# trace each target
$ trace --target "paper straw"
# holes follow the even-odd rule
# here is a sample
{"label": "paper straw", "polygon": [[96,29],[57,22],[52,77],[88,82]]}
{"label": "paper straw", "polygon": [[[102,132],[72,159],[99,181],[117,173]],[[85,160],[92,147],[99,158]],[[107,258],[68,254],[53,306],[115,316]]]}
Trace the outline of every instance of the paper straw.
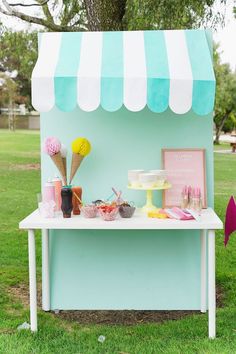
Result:
{"label": "paper straw", "polygon": [[83,203],[79,197],[74,191],[73,193],[77,199],[82,205]]}

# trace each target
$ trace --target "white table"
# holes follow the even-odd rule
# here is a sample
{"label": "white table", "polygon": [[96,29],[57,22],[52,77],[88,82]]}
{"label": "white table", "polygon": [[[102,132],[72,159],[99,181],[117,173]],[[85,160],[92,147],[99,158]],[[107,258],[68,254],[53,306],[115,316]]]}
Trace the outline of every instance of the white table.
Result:
{"label": "white table", "polygon": [[[222,222],[212,209],[209,208],[202,211],[202,215],[198,221],[194,220],[184,221],[169,219],[151,219],[138,212],[130,219],[120,219],[110,222],[104,221],[100,218],[90,219],[86,219],[80,216],[74,216],[70,219],[65,219],[61,216],[56,218],[47,219],[40,216],[38,210],[35,211],[20,222],[19,228],[28,230],[29,268],[30,300],[30,322],[32,331],[37,331],[37,299],[36,276],[35,239],[35,229],[42,229],[42,249],[44,261],[42,267],[43,289],[42,306],[45,311],[50,311],[50,295],[49,272],[49,229],[56,229],[77,230],[81,229],[116,230],[138,229],[147,230],[201,230],[201,312],[206,312],[206,258],[206,250],[208,249],[208,318],[209,338],[215,338],[216,330],[216,305],[215,282],[215,230],[224,228]],[[208,232],[208,248],[206,246]]]}

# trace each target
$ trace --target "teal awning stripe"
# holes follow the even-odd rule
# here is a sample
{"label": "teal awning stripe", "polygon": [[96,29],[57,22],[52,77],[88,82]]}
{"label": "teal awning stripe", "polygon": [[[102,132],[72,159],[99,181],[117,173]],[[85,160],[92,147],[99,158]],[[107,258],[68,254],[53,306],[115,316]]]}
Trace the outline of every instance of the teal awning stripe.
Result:
{"label": "teal awning stripe", "polygon": [[193,111],[199,115],[204,115],[212,111],[214,106],[215,90],[215,78],[212,63],[211,55],[206,37],[205,30],[192,31],[188,30],[185,32],[189,55],[192,69],[193,80],[193,84],[192,107]]}
{"label": "teal awning stripe", "polygon": [[164,32],[158,31],[145,31],[144,34],[145,48],[147,71],[147,104],[150,110],[160,113],[166,110],[168,106],[169,98],[169,76],[168,61],[164,36]]}
{"label": "teal awning stripe", "polygon": [[110,111],[115,111],[122,107],[123,101],[123,32],[104,32],[103,35],[102,61],[101,80],[101,105],[105,110]]}
{"label": "teal awning stripe", "polygon": [[60,52],[55,74],[54,80],[55,90],[55,96],[56,106],[61,110],[67,112],[71,111],[75,109],[77,105],[77,75],[79,64],[82,33],[76,32],[70,33],[63,33],[62,35]]}

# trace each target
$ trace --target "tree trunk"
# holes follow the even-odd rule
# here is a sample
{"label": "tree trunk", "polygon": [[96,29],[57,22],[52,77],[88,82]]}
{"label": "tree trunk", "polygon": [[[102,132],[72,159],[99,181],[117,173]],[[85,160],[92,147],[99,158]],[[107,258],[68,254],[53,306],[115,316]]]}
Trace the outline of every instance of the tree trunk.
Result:
{"label": "tree trunk", "polygon": [[85,3],[88,21],[88,31],[106,31],[123,30],[123,18],[125,13],[126,5],[126,0],[85,0]]}
{"label": "tree trunk", "polygon": [[214,144],[219,144],[220,135],[222,131],[222,129],[226,121],[229,116],[229,114],[232,112],[227,112],[223,117],[223,118],[218,126],[216,126],[216,135],[215,137]]}
{"label": "tree trunk", "polygon": [[220,134],[221,132],[219,128],[217,126],[216,131],[216,133],[214,141],[214,145],[215,144],[219,145],[220,141],[219,143]]}
{"label": "tree trunk", "polygon": [[96,1],[97,0],[85,0],[85,4],[86,8],[88,23],[88,30],[91,31],[100,31],[100,27],[99,18],[97,11],[97,5],[95,5]]}
{"label": "tree trunk", "polygon": [[12,120],[12,131],[15,131],[15,127],[16,117],[15,108],[15,104],[13,104]]}
{"label": "tree trunk", "polygon": [[15,111],[14,113],[15,106],[13,102],[12,96],[11,95],[9,99],[8,114],[8,129],[11,131],[15,131]]}
{"label": "tree trunk", "polygon": [[13,105],[11,97],[10,97],[9,101],[8,112],[8,128],[10,131],[14,129],[12,129],[13,115]]}

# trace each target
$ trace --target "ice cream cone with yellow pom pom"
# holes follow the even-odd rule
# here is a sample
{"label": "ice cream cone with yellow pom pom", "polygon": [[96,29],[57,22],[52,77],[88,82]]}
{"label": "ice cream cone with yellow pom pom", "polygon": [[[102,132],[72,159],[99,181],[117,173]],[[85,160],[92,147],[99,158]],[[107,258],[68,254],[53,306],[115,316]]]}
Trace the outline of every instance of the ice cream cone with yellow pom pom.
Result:
{"label": "ice cream cone with yellow pom pom", "polygon": [[79,137],[72,142],[72,153],[73,151],[71,167],[70,180],[70,185],[71,183],[85,156],[86,156],[90,153],[91,149],[91,145],[89,141],[85,138],[83,137]]}

